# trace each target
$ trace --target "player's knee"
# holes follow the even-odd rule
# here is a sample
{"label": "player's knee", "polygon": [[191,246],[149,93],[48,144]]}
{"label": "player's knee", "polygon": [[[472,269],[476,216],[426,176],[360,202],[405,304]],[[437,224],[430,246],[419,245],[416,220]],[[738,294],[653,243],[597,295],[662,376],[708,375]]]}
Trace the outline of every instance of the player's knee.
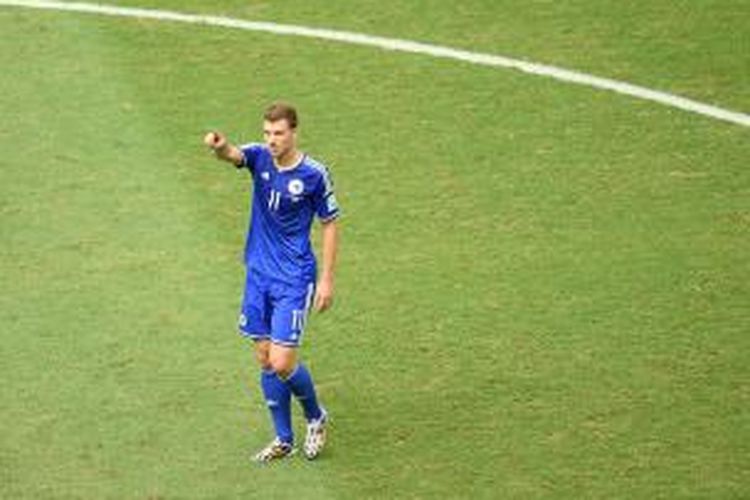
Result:
{"label": "player's knee", "polygon": [[269,354],[269,362],[271,369],[283,378],[284,378],[291,374],[296,365],[296,353],[292,350],[283,349],[281,350],[271,350]]}
{"label": "player's knee", "polygon": [[269,346],[267,341],[260,341],[255,343],[255,353],[256,359],[260,367],[265,370],[269,370],[273,369],[270,361]]}
{"label": "player's knee", "polygon": [[270,361],[270,366],[273,371],[277,373],[280,377],[285,378],[289,376],[293,370],[295,365],[291,361],[275,359]]}

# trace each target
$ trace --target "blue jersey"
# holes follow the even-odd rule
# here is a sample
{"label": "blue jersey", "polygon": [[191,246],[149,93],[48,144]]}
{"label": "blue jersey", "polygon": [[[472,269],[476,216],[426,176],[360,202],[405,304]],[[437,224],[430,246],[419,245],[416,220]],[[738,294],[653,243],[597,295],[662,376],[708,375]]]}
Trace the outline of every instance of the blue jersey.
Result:
{"label": "blue jersey", "polygon": [[250,144],[241,148],[244,158],[242,166],[248,168],[252,175],[253,189],[250,223],[246,241],[244,258],[248,268],[270,278],[285,282],[293,286],[303,285],[315,279],[317,271],[315,258],[310,241],[310,228],[315,215],[325,223],[338,217],[339,211],[330,174],[325,166],[305,155],[294,168],[278,170],[266,145]]}

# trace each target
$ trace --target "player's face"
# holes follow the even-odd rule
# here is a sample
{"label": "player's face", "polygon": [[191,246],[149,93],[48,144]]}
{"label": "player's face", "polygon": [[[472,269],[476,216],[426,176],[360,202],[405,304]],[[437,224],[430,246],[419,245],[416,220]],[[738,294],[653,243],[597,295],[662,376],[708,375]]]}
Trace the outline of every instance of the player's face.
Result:
{"label": "player's face", "polygon": [[294,153],[296,146],[296,130],[291,127],[286,119],[274,121],[264,121],[264,139],[266,144],[271,152],[272,156],[277,160],[282,160]]}

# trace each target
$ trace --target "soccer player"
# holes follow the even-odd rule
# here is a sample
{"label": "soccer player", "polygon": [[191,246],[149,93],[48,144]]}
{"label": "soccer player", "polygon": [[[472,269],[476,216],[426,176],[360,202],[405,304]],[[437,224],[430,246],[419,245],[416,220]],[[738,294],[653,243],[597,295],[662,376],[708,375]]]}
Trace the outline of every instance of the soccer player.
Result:
{"label": "soccer player", "polygon": [[[333,305],[334,271],[337,248],[337,221],[339,211],[328,168],[297,149],[297,112],[291,105],[276,102],[265,110],[263,125],[264,144],[233,145],[219,132],[208,132],[203,141],[221,159],[250,172],[253,184],[251,219],[246,241],[244,257],[247,274],[239,321],[240,333],[254,341],[255,353],[261,368],[260,383],[276,433],[275,440],[255,455],[255,461],[266,462],[286,457],[295,452],[290,403],[292,393],[300,403],[307,421],[307,430],[303,451],[308,460],[316,458],[322,450],[326,439],[327,412],[318,402],[312,378],[306,366],[299,361],[297,353],[311,306],[321,312]],[[319,273],[310,242],[310,229],[315,216],[322,222],[322,265]]]}

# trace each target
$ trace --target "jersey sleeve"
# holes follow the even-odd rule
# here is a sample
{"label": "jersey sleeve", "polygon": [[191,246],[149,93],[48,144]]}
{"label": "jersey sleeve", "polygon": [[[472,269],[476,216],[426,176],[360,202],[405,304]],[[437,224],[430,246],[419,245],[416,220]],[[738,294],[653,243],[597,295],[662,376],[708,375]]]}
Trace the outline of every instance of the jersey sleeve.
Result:
{"label": "jersey sleeve", "polygon": [[263,145],[256,143],[252,143],[239,147],[243,157],[242,164],[237,165],[237,168],[247,168],[253,173],[256,163],[257,159],[259,155],[263,149]]}
{"label": "jersey sleeve", "polygon": [[333,187],[333,182],[327,167],[321,171],[321,177],[316,187],[314,194],[314,203],[316,215],[321,221],[326,222],[334,220],[340,215],[340,211]]}

